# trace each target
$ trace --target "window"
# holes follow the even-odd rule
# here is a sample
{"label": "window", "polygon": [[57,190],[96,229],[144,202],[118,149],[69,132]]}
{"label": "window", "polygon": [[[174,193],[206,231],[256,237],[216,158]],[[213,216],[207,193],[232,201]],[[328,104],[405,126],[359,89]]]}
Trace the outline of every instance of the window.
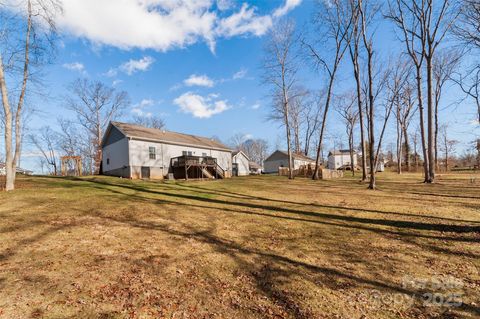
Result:
{"label": "window", "polygon": [[156,159],[156,148],[154,147],[149,147],[149,159]]}
{"label": "window", "polygon": [[187,151],[182,151],[182,155],[185,155],[183,156],[187,155]]}
{"label": "window", "polygon": [[207,157],[207,153],[202,153],[202,157]]}
{"label": "window", "polygon": [[106,163],[108,166],[110,164],[110,160],[111,159],[107,158]]}
{"label": "window", "polygon": [[182,155],[183,155],[186,156],[184,155],[192,156],[192,151],[182,151]]}

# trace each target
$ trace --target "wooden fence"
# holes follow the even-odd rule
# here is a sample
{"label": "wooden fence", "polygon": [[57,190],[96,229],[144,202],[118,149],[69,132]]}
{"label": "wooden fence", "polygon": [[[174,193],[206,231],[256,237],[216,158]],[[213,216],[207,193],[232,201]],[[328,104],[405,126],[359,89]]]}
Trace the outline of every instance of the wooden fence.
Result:
{"label": "wooden fence", "polygon": [[[340,170],[334,170],[326,169],[320,166],[319,175],[320,179],[329,179],[340,178],[344,176],[344,172]],[[303,177],[312,177],[314,171],[315,165],[303,165],[298,168],[293,170],[293,175]],[[281,176],[289,176],[289,167],[279,167],[278,174]]]}

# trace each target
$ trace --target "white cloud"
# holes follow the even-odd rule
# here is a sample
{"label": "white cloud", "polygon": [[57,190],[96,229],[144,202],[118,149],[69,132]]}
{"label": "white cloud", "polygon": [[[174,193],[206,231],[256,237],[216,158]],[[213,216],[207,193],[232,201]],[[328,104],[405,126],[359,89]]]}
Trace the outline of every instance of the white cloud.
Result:
{"label": "white cloud", "polygon": [[149,56],[144,57],[137,60],[131,59],[128,61],[123,63],[119,66],[115,68],[110,68],[104,75],[108,77],[113,77],[117,76],[119,71],[128,74],[126,75],[131,75],[139,71],[147,71],[153,63],[155,59]]}
{"label": "white cloud", "polygon": [[261,106],[261,104],[257,102],[257,103],[254,104],[250,107],[255,110],[260,108]]}
{"label": "white cloud", "polygon": [[197,75],[193,74],[188,78],[183,81],[186,86],[194,86],[213,87],[214,85],[214,81],[207,76],[205,75]]}
{"label": "white cloud", "polygon": [[126,62],[119,66],[119,69],[129,75],[131,75],[136,72],[139,71],[144,71],[148,70],[150,66],[154,61],[153,57],[147,56],[138,60],[134,60],[132,59],[127,62]]}
{"label": "white cloud", "polygon": [[221,11],[225,11],[231,9],[235,6],[235,4],[233,0],[217,0],[216,2],[217,8]]}
{"label": "white cloud", "polygon": [[116,79],[118,80],[114,80],[112,83],[112,87],[113,85],[115,87],[123,82],[122,80]]}
{"label": "white cloud", "polygon": [[66,69],[79,72],[83,74],[86,73],[85,68],[83,64],[79,62],[74,62],[70,63],[66,63],[61,66],[65,68],[67,68]]}
{"label": "white cloud", "polygon": [[201,96],[197,94],[190,92],[186,92],[174,100],[173,103],[180,107],[180,110],[185,113],[191,114],[195,117],[200,118],[209,118],[213,115],[221,113],[229,109],[230,107],[225,100],[218,100],[219,95],[215,94],[211,94],[206,97]]}
{"label": "white cloud", "polygon": [[283,6],[278,8],[274,11],[273,16],[276,18],[282,17],[283,16],[296,7],[301,4],[302,0],[286,0],[284,5]]}
{"label": "white cloud", "polygon": [[138,116],[145,117],[151,117],[153,113],[149,112],[148,112],[144,109],[155,104],[155,101],[151,99],[142,99],[139,103],[135,104],[132,109],[131,112]]}
{"label": "white cloud", "polygon": [[243,68],[242,69],[235,73],[232,77],[232,79],[236,80],[237,79],[241,79],[245,77],[247,73],[247,70]]}
{"label": "white cloud", "polygon": [[219,21],[216,33],[220,36],[227,37],[240,36],[238,35],[251,34],[257,36],[263,35],[269,30],[272,25],[272,19],[270,15],[261,16],[257,16],[255,12],[256,7],[249,7],[248,4],[244,3],[239,12],[235,13],[230,16]]}
{"label": "white cloud", "polygon": [[[258,14],[256,7],[243,3],[239,9],[235,9],[236,2],[231,0],[198,0],[194,1],[186,0],[101,0],[63,0],[63,14],[59,15],[56,22],[60,31],[81,38],[89,40],[96,47],[105,45],[125,49],[137,48],[142,49],[153,49],[159,51],[166,51],[175,48],[183,48],[200,41],[205,41],[214,52],[216,40],[223,37],[244,36],[248,35],[261,36],[272,26],[272,20],[284,15],[299,4],[301,0],[285,0],[283,5],[266,14]],[[23,0],[10,0],[14,5],[23,2]],[[12,6],[16,11],[23,6]]]}

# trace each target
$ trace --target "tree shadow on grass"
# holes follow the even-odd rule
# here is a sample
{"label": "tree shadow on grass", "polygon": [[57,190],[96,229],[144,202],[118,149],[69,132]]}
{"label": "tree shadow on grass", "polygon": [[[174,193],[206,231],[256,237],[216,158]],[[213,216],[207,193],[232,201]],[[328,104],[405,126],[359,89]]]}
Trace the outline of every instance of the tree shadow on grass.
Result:
{"label": "tree shadow on grass", "polygon": [[[216,204],[257,209],[308,216],[341,221],[400,228],[405,229],[443,232],[464,233],[480,233],[480,226],[462,225],[453,225],[399,220],[383,219],[360,217],[339,215],[327,213],[307,211],[283,207],[259,204],[245,202],[221,200],[217,199],[179,193],[169,193],[164,191],[154,190],[137,185],[130,185],[110,183],[105,181],[93,180],[84,180],[88,182],[100,184],[112,187],[119,187],[136,191],[169,197],[198,201]],[[353,210],[364,210],[359,208],[353,209],[342,207],[342,209]]]}
{"label": "tree shadow on grass", "polygon": [[384,214],[404,216],[419,218],[425,218],[459,222],[472,223],[476,223],[480,224],[480,221],[463,220],[450,218],[427,215],[420,214],[404,213],[390,211],[370,209],[366,209],[354,207],[347,207],[332,205],[321,204],[311,203],[303,203],[292,201],[280,200],[250,195],[228,191],[222,190],[213,190],[206,188],[197,186],[187,185],[183,183],[178,183],[174,186],[179,186],[188,189],[205,192],[222,196],[229,196],[233,198],[240,199],[247,199],[271,202],[276,202],[297,205],[306,205],[323,208],[330,208],[334,209],[354,211]]}
{"label": "tree shadow on grass", "polygon": [[[180,223],[187,231],[174,230],[166,225],[150,221],[143,221],[132,217],[128,219],[119,218],[111,216],[97,216],[114,222],[127,224],[132,227],[158,231],[172,235],[187,238],[193,238],[197,241],[207,244],[216,251],[233,259],[240,269],[246,269],[255,280],[257,288],[261,291],[275,304],[281,305],[286,312],[296,318],[312,318],[311,312],[292,298],[291,293],[280,288],[282,280],[287,281],[293,276],[300,276],[305,280],[318,284],[317,276],[321,276],[320,280],[327,286],[333,283],[328,281],[333,279],[333,281],[346,280],[367,288],[379,289],[385,292],[405,294],[412,297],[418,301],[423,301],[422,294],[426,291],[412,288],[406,288],[401,285],[381,281],[377,279],[367,278],[351,273],[347,273],[334,268],[315,265],[270,252],[246,247],[229,240],[222,239],[214,234],[214,229],[204,230],[196,230],[193,226]],[[458,308],[474,315],[480,314],[480,308],[473,304],[464,303]],[[255,258],[260,258],[261,263],[255,262]]]}
{"label": "tree shadow on grass", "polygon": [[[427,249],[449,255],[455,255],[475,259],[479,257],[478,255],[468,252],[455,251],[446,248],[442,248],[435,245],[431,245],[416,242],[413,238],[422,238],[435,240],[459,242],[471,242],[476,243],[479,239],[472,237],[461,237],[441,235],[422,234],[407,232],[400,232],[387,229],[371,227],[367,225],[347,223],[340,221],[331,221],[323,219],[308,219],[299,217],[278,215],[283,210],[274,209],[274,210],[262,208],[260,211],[245,210],[188,203],[183,203],[176,200],[168,200],[149,197],[144,196],[143,190],[137,192],[143,195],[127,194],[110,188],[106,189],[102,183],[93,186],[100,189],[109,191],[126,197],[126,199],[150,202],[154,202],[158,204],[168,204],[185,206],[189,208],[214,209],[221,212],[225,212],[277,219],[310,223],[337,227],[349,229],[368,231],[383,235],[392,235],[397,239],[405,241],[422,249]],[[200,197],[202,203],[204,198]]]}

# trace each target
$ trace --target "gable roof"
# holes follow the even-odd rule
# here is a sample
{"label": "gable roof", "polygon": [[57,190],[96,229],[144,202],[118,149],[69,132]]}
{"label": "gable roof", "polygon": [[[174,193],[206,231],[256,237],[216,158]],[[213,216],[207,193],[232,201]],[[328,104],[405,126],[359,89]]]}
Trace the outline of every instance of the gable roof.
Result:
{"label": "gable roof", "polygon": [[238,154],[242,154],[249,162],[250,159],[249,158],[243,151],[239,150],[236,150],[232,152],[232,157],[234,157],[238,155]]}
{"label": "gable roof", "polygon": [[129,138],[177,145],[182,145],[194,147],[200,147],[231,152],[231,149],[219,142],[213,139],[209,138],[175,132],[158,129],[144,127],[139,125],[119,122],[110,122],[101,144],[103,145],[110,131],[112,126],[116,127],[122,134]]}
{"label": "gable roof", "polygon": [[[294,160],[301,160],[315,162],[315,160],[302,154],[294,153],[292,153],[292,156]],[[279,155],[284,156],[288,158],[288,152],[286,151],[280,150],[276,150],[269,156],[264,160],[264,162],[269,160],[269,159],[275,155]]]}

